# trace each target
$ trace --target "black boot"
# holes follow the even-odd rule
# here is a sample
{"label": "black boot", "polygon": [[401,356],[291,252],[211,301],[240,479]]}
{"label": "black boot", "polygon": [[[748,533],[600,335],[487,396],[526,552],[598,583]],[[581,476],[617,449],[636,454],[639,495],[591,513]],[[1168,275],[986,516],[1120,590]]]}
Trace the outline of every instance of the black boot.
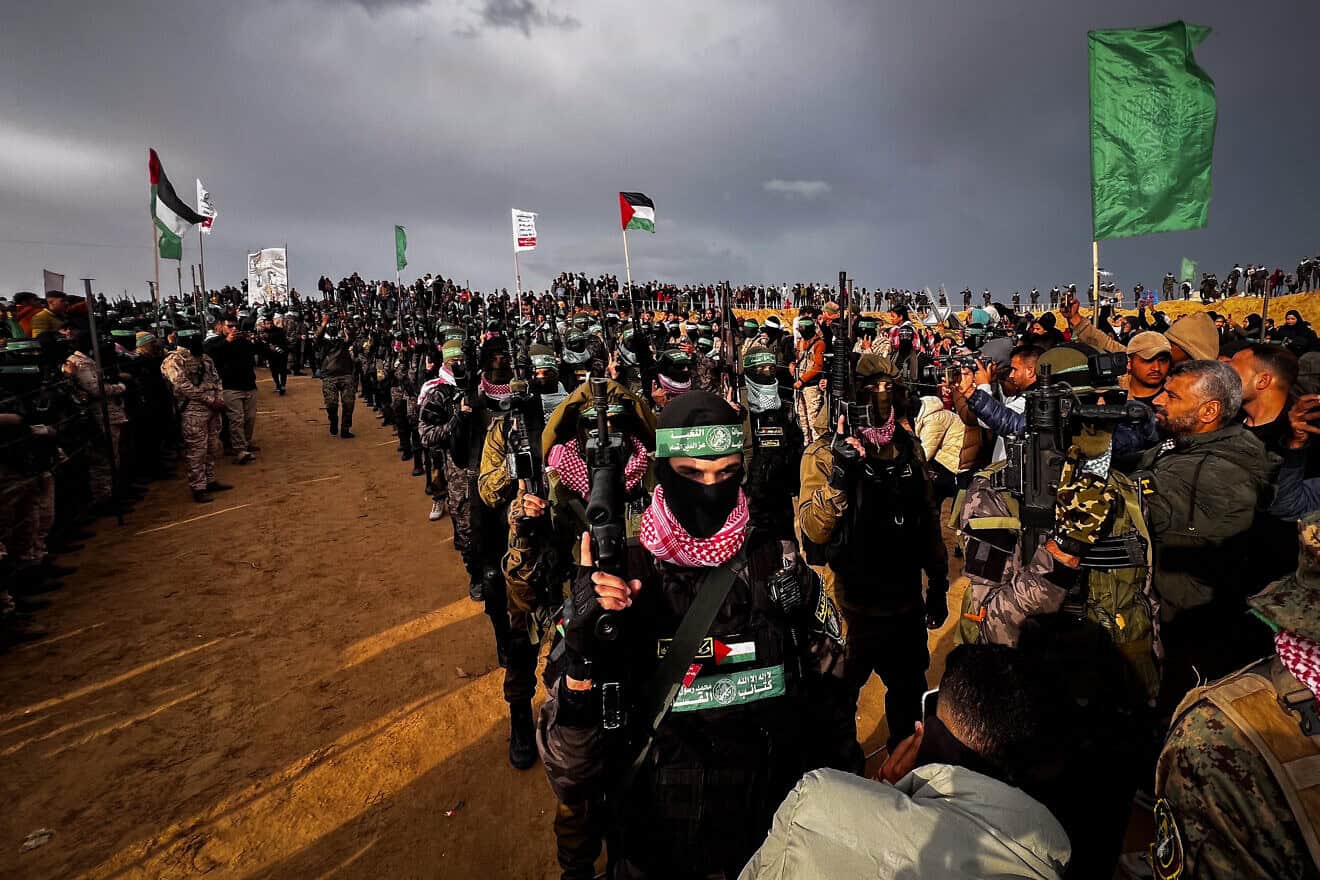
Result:
{"label": "black boot", "polygon": [[510,706],[511,733],[509,747],[509,762],[515,768],[521,770],[528,769],[536,763],[538,755],[535,739],[535,728],[530,701]]}
{"label": "black boot", "polygon": [[351,416],[345,415],[342,422],[342,426],[340,432],[340,437],[343,439],[350,439],[355,436],[351,431]]}
{"label": "black boot", "polygon": [[339,432],[338,407],[327,407],[326,410],[329,421],[329,432],[331,436],[337,436]]}

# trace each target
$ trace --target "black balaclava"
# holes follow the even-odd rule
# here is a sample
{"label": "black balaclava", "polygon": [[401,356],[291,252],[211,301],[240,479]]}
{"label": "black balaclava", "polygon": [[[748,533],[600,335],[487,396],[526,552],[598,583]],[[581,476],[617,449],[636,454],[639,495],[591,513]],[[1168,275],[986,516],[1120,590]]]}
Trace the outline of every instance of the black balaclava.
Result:
{"label": "black balaclava", "polygon": [[[655,467],[656,478],[663,488],[669,510],[687,532],[694,538],[707,538],[716,533],[728,519],[737,503],[742,480],[740,471],[714,485],[704,485],[677,474],[671,467],[667,458],[658,458]],[[722,398],[706,391],[692,391],[677,398],[662,411],[657,422],[657,430],[721,425],[741,427],[742,417]]]}

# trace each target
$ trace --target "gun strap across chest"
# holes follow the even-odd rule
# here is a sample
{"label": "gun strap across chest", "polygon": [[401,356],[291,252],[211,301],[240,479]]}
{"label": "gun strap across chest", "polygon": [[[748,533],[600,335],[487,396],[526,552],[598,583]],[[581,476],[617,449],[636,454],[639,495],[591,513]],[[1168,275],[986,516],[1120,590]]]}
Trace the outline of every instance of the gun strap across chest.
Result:
{"label": "gun strap across chest", "polygon": [[[1276,658],[1270,663],[1259,663],[1213,685],[1193,690],[1180,704],[1173,717],[1178,718],[1199,699],[1207,700],[1222,712],[1246,739],[1250,741],[1271,772],[1283,793],[1314,863],[1320,866],[1320,732],[1308,734],[1303,728],[1314,729],[1315,698],[1289,674]],[[1289,710],[1302,717],[1302,725]]]}
{"label": "gun strap across chest", "polygon": [[681,687],[685,675],[735,580],[748,562],[740,551],[728,562],[707,572],[702,578],[692,603],[681,621],[667,650],[651,678],[646,682],[636,704],[644,725],[641,730],[642,738],[635,755],[622,774],[618,787],[620,793],[627,790],[649,754],[657,729],[669,710]]}

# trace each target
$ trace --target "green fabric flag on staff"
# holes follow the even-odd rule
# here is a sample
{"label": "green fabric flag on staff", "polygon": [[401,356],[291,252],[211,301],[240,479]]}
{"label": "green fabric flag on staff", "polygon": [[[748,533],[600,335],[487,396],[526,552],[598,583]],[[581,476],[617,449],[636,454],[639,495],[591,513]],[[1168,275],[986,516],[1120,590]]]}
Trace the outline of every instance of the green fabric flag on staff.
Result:
{"label": "green fabric flag on staff", "polygon": [[1155,28],[1089,31],[1090,114],[1093,220],[1093,239],[1098,240],[1205,227],[1212,190],[1211,169],[1217,114],[1214,81],[1197,65],[1192,52],[1210,33],[1210,28],[1178,21]]}
{"label": "green fabric flag on staff", "polygon": [[407,239],[404,227],[397,225],[394,228],[395,237],[396,259],[396,271],[401,271],[407,266],[406,253]]}
{"label": "green fabric flag on staff", "polygon": [[1180,279],[1182,281],[1194,281],[1197,263],[1185,257],[1182,260]]}

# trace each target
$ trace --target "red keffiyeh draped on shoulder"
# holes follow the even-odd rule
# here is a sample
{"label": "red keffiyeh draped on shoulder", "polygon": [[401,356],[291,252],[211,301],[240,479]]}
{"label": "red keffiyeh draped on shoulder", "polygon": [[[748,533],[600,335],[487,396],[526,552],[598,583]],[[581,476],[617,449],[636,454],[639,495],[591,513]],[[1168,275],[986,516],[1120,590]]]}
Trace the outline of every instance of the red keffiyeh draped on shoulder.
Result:
{"label": "red keffiyeh draped on shoulder", "polygon": [[[579,450],[577,440],[573,439],[566,443],[553,446],[547,456],[547,469],[555,471],[562,482],[583,499],[588,497],[590,485],[589,469]],[[627,438],[631,446],[632,454],[624,470],[625,489],[630,492],[638,485],[644,476],[650,463],[650,453],[639,439],[631,436]]]}
{"label": "red keffiyeh draped on shoulder", "polygon": [[682,567],[715,567],[721,565],[736,554],[744,542],[748,520],[748,505],[745,493],[740,488],[737,503],[724,524],[716,533],[707,538],[695,538],[686,531],[668,508],[662,486],[657,486],[651,504],[642,515],[640,527],[640,542],[659,559]]}
{"label": "red keffiyeh draped on shoulder", "polygon": [[1296,679],[1315,694],[1320,695],[1320,643],[1300,635],[1284,630],[1276,633],[1274,639],[1276,649],[1281,662]]}

